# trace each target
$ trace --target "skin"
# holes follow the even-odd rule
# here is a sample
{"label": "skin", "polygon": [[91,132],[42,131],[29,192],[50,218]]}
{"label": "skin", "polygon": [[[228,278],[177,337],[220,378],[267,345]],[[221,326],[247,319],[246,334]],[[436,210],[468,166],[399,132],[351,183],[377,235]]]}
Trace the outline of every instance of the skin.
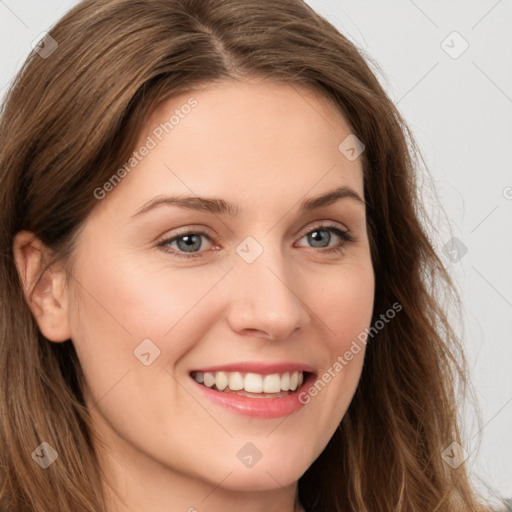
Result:
{"label": "skin", "polygon": [[[107,494],[112,511],[205,511],[292,512],[298,480],[325,447],[346,412],[360,379],[365,347],[305,407],[284,418],[266,419],[244,416],[211,403],[199,393],[188,372],[201,367],[244,361],[273,362],[291,361],[311,364],[321,376],[349,347],[358,334],[370,325],[374,295],[374,282],[364,204],[348,197],[312,212],[299,212],[298,203],[345,185],[364,198],[361,158],[350,162],[337,147],[352,131],[342,115],[327,100],[308,90],[280,83],[249,80],[242,82],[220,82],[161,103],[141,131],[138,149],[160,124],[193,95],[198,105],[97,205],[83,225],[72,260],[54,265],[29,295],[28,291],[37,274],[39,255],[47,249],[28,231],[17,234],[14,253],[20,274],[27,284],[27,297],[42,333],[53,343],[72,339],[87,379],[86,399],[98,432],[106,442],[100,449],[101,464],[108,476]],[[134,214],[151,199],[164,194],[222,198],[241,209],[238,217],[165,205],[133,218]],[[160,248],[158,242],[200,229],[208,234],[194,258],[179,257],[177,239]],[[306,236],[324,223],[350,231],[355,240],[349,243],[323,230],[324,247]],[[249,235],[263,247],[263,253],[250,265],[236,253],[236,247]],[[147,337],[160,349],[160,356],[146,367],[134,355],[133,350]],[[252,442],[263,456],[253,467],[247,469],[236,456],[245,443]],[[341,252],[326,252],[325,248],[342,246]],[[73,277],[65,282],[66,263]]]}

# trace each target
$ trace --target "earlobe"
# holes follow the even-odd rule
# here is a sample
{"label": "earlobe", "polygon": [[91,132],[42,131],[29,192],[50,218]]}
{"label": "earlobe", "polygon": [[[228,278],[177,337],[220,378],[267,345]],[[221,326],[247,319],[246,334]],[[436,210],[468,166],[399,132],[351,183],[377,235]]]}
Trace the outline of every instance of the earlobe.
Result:
{"label": "earlobe", "polygon": [[14,238],[13,250],[16,265],[23,287],[25,298],[43,335],[50,341],[59,342],[66,341],[71,338],[68,313],[68,290],[66,289],[65,270],[62,266],[58,267],[52,266],[47,268],[47,263],[50,259],[50,251],[33,233],[26,231],[20,231]]}

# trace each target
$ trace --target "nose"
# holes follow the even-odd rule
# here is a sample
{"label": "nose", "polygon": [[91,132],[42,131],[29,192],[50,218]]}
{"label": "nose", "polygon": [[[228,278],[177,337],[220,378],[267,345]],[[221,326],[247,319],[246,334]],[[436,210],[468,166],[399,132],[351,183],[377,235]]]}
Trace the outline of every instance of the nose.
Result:
{"label": "nose", "polygon": [[281,340],[289,337],[309,325],[311,318],[305,300],[308,298],[300,296],[300,283],[293,274],[293,270],[278,251],[273,255],[266,251],[255,261],[249,264],[239,259],[230,275],[231,282],[230,295],[230,304],[227,317],[230,327],[239,334],[253,336],[275,340]]}

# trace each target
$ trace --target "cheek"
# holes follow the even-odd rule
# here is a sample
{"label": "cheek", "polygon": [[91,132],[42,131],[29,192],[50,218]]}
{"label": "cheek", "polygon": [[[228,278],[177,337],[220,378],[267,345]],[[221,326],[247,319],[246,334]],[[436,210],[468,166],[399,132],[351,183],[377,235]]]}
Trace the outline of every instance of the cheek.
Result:
{"label": "cheek", "polygon": [[[133,351],[146,339],[151,339],[161,352],[162,359],[171,364],[189,350],[205,328],[203,300],[213,307],[212,302],[204,300],[225,273],[223,269],[209,270],[197,267],[190,271],[171,269],[162,261],[144,265],[117,258],[115,265],[107,258],[98,259],[89,254],[87,265],[82,265],[77,280],[81,283],[78,287],[78,301],[73,310],[71,320],[74,340],[83,354],[85,362],[101,349],[102,359],[118,366],[127,367],[140,364],[134,357]],[[200,308],[202,313],[202,322],[191,320]]]}
{"label": "cheek", "polygon": [[[205,336],[217,317],[212,291],[225,272],[221,270],[204,272],[197,268],[193,272],[173,271],[154,264],[151,268],[119,263],[114,267],[103,261],[90,259],[88,265],[82,267],[79,277],[78,300],[73,310],[72,321],[72,338],[88,385],[87,396],[90,404],[100,403],[101,414],[114,429],[126,432],[134,442],[138,439],[137,428],[154,428],[144,423],[150,419],[163,430],[168,429],[168,435],[175,433],[176,429],[162,404],[176,404],[179,410],[186,411],[189,421],[204,425],[208,425],[208,418],[204,418],[204,411],[185,393],[181,392],[173,377],[175,365],[193,349],[198,340]],[[132,407],[137,410],[136,418],[130,420],[133,426],[122,426],[130,416]],[[151,361],[149,366],[144,365],[142,354],[149,352]]]}
{"label": "cheek", "polygon": [[374,278],[373,269],[369,260],[363,259],[357,262],[348,263],[324,275],[317,276],[314,280],[310,280],[307,291],[304,295],[311,298],[309,304],[319,323],[323,325],[328,335],[326,341],[332,354],[338,354],[347,350],[353,339],[368,327],[372,317],[374,298]]}
{"label": "cheek", "polygon": [[324,426],[324,437],[317,439],[317,451],[323,449],[323,443],[330,437],[348,409],[358,384],[363,365],[366,346],[361,335],[370,325],[373,310],[374,296],[374,274],[370,261],[363,258],[356,263],[347,263],[328,276],[316,278],[316,287],[311,288],[307,293],[311,299],[311,309],[316,317],[317,325],[322,325],[324,335],[321,341],[321,348],[324,354],[323,363],[316,380],[306,391],[301,400],[314,411],[315,424]]}

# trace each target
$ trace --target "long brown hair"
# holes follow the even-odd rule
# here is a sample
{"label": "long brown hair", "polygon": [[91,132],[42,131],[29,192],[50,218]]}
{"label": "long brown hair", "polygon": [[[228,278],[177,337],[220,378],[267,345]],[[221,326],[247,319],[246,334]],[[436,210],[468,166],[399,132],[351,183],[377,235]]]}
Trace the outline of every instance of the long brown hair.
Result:
{"label": "long brown hair", "polygon": [[[13,236],[21,230],[32,231],[59,259],[71,256],[79,229],[97,202],[93,191],[104,184],[129,157],[143,122],[161,100],[219,80],[256,76],[312,89],[336,104],[366,148],[363,154],[364,187],[376,285],[373,322],[397,301],[404,309],[369,342],[360,383],[346,415],[325,450],[299,480],[299,498],[308,511],[475,512],[480,509],[464,464],[452,469],[441,455],[452,442],[463,443],[458,425],[456,384],[466,385],[464,354],[436,294],[439,284],[451,287],[451,282],[426,233],[417,192],[414,144],[403,120],[356,47],[301,0],[86,0],[77,5],[49,32],[55,43],[51,55],[31,54],[6,95],[0,125],[0,245],[3,255],[0,264],[0,372],[3,378],[0,394],[0,505],[9,512],[106,511],[91,422],[82,394],[84,379],[72,342],[51,343],[41,334],[27,304],[12,255]],[[32,459],[31,452],[45,440],[57,451],[60,460],[43,471]]]}

